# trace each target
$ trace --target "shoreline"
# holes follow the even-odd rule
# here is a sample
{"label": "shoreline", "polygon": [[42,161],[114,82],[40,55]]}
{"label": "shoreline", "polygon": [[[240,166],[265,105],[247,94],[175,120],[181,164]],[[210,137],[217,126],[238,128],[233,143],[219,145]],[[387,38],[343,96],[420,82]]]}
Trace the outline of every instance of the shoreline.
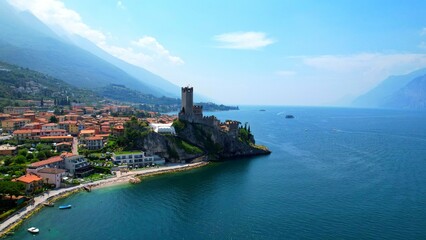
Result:
{"label": "shoreline", "polygon": [[209,162],[199,162],[195,163],[175,164],[169,164],[162,167],[130,171],[125,173],[117,172],[117,176],[110,178],[66,188],[48,191],[50,192],[34,197],[34,204],[28,205],[12,215],[4,221],[0,223],[0,238],[5,236],[33,215],[42,209],[45,202],[54,201],[67,197],[82,190],[85,187],[89,187],[93,189],[107,187],[124,184],[131,184],[129,181],[133,178],[137,177],[138,178],[177,172],[189,170],[205,166],[209,164]]}

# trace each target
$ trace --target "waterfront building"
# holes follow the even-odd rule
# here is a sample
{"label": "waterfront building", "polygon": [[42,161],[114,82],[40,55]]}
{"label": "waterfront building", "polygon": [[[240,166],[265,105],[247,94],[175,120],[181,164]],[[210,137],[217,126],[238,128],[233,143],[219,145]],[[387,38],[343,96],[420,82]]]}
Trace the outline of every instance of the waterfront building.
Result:
{"label": "waterfront building", "polygon": [[157,165],[161,165],[165,164],[165,159],[158,156],[156,155],[148,156],[147,157],[143,151],[137,151],[133,152],[129,152],[113,153],[112,158],[112,162],[113,160],[114,164],[121,165],[126,165],[130,168],[135,168],[149,166],[154,164]]}
{"label": "waterfront building", "polygon": [[42,178],[34,174],[30,173],[20,177],[13,180],[11,181],[15,181],[23,183],[25,186],[25,192],[26,194],[30,194],[37,190],[42,188],[43,184],[43,182]]}
{"label": "waterfront building", "polygon": [[46,168],[50,168],[63,169],[67,171],[67,175],[78,177],[84,177],[89,175],[94,171],[90,165],[83,156],[77,155],[70,153],[64,153],[59,156],[55,156],[45,160],[33,163],[27,168],[27,173],[32,173],[36,174],[42,169]]}
{"label": "waterfront building", "polygon": [[53,185],[56,187],[54,188],[60,188],[61,186],[62,178],[66,176],[66,170],[62,169],[54,168],[44,168],[37,171],[37,175],[41,177],[43,179],[43,183]]}
{"label": "waterfront building", "polygon": [[71,154],[72,153],[67,153],[64,158],[65,168],[71,176],[78,177],[84,177],[90,175],[94,171],[92,167],[83,156]]}

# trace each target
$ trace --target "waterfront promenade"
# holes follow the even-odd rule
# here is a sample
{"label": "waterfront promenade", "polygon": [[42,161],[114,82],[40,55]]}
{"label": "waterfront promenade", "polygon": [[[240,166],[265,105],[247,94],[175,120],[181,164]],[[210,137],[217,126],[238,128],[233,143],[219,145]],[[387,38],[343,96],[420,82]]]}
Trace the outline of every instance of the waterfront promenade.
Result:
{"label": "waterfront promenade", "polygon": [[117,172],[117,175],[114,177],[80,185],[75,186],[67,188],[63,188],[49,191],[49,192],[35,197],[33,204],[31,204],[18,211],[0,224],[0,237],[2,236],[22,221],[28,216],[30,216],[33,212],[42,207],[44,203],[52,199],[54,199],[64,195],[65,194],[82,189],[84,187],[105,187],[117,184],[129,183],[129,180],[135,177],[140,176],[146,176],[153,175],[170,172],[188,170],[194,168],[200,167],[209,163],[207,162],[196,162],[198,163],[180,164],[169,164],[156,168],[149,168],[138,170],[134,170],[126,172]]}

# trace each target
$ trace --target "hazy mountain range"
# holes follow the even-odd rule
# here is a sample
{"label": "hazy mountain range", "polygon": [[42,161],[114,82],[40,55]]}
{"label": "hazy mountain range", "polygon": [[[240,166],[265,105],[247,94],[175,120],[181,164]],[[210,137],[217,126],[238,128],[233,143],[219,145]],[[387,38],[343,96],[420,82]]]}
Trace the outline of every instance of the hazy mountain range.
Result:
{"label": "hazy mountain range", "polygon": [[352,103],[352,106],[358,107],[381,108],[391,108],[414,109],[426,109],[426,68],[424,68],[405,75],[395,76],[391,76],[381,82],[376,87],[355,99]]}
{"label": "hazy mountain range", "polygon": [[[171,98],[161,98],[172,102],[180,93],[180,88],[159,76],[144,69],[128,63],[113,56],[104,51],[86,39],[75,35],[57,34],[29,12],[21,12],[16,10],[5,1],[0,1],[0,61],[9,63],[35,70],[66,82],[77,87],[94,90],[103,95],[108,93],[106,97],[115,97],[110,94],[112,88],[130,92],[134,100],[143,99],[149,102],[156,101],[156,97],[166,96]],[[426,109],[426,68],[405,75],[397,76],[392,76],[384,80],[370,91],[358,97],[348,105],[356,107],[387,108]],[[197,94],[196,99],[206,100]],[[115,84],[125,87],[116,88]]]}
{"label": "hazy mountain range", "polygon": [[142,68],[127,63],[108,54],[87,40],[76,36],[67,39],[58,35],[29,12],[19,12],[9,5],[4,1],[0,1],[0,23],[1,27],[0,36],[0,61],[3,61],[25,67],[47,74],[76,86],[91,89],[107,86],[111,84],[120,84],[132,89],[159,97],[163,96],[176,97],[180,95],[180,88],[164,79]]}

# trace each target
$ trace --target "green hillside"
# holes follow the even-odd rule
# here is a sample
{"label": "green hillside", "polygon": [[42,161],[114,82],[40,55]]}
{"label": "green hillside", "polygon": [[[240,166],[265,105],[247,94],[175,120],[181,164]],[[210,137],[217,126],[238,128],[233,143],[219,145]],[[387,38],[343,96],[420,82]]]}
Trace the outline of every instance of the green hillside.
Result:
{"label": "green hillside", "polygon": [[94,103],[102,99],[95,92],[88,90],[77,88],[60,80],[38,72],[1,62],[0,63],[0,107],[3,107],[7,105],[22,105],[24,100],[53,100],[59,104],[66,104],[72,102]]}

